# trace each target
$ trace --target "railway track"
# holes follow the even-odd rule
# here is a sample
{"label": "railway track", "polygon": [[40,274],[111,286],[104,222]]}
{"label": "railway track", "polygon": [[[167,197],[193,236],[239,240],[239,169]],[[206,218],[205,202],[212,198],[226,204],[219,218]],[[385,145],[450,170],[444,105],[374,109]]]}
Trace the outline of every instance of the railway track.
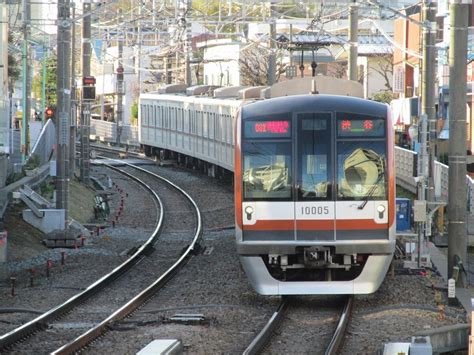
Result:
{"label": "railway track", "polygon": [[[169,195],[173,192],[181,196],[181,205],[185,199],[192,208],[193,221],[195,228],[184,255],[181,248],[175,251],[176,260],[158,263],[159,267],[155,264],[151,265],[148,257],[154,249],[154,245],[164,229],[171,228],[170,224],[166,224],[164,214],[166,208],[153,188],[130,173],[109,165],[108,167],[117,170],[138,182],[145,188],[152,193],[159,209],[159,214],[154,231],[148,240],[128,259],[110,273],[104,276],[70,299],[27,323],[5,334],[0,337],[0,350],[5,351],[13,347],[13,351],[34,350],[41,352],[69,353],[86,345],[91,340],[106,331],[108,324],[125,316],[135,309],[168,281],[185,262],[196,248],[201,232],[201,220],[200,213],[195,203],[185,192],[171,182],[152,173],[147,174],[167,185],[162,191],[167,190]],[[110,297],[117,299],[117,290],[130,288],[137,296],[130,300],[130,294],[126,299],[130,301],[116,311],[102,323],[104,316],[104,311],[97,312],[97,307],[107,308]],[[55,351],[54,349],[68,341],[64,341],[64,335],[59,335],[67,324],[81,324],[84,328],[84,323],[96,325],[86,335],[74,336],[75,340]],[[147,274],[147,281],[142,280],[138,290],[130,287],[131,281],[134,277],[142,279]],[[132,167],[142,174],[146,174],[145,170],[138,167]],[[150,270],[161,270],[157,280],[156,273],[151,274]],[[97,303],[100,298],[105,302],[98,307]],[[91,319],[90,314],[95,314],[97,318]],[[86,313],[87,322],[82,321]],[[49,332],[39,332],[47,328]],[[57,339],[63,339],[59,345]],[[94,295],[94,302],[90,301]],[[127,169],[132,168],[131,164]],[[69,333],[69,340],[72,338]],[[126,277],[121,277],[126,273]]]}
{"label": "railway track", "polygon": [[[262,354],[274,341],[276,330],[284,327],[285,318],[291,303],[292,303],[291,307],[295,308],[294,302],[288,297],[283,297],[277,309],[273,314],[257,336],[253,340],[243,353],[245,355],[251,355]],[[316,353],[323,353],[326,355],[330,355],[337,354],[342,345],[345,333],[351,314],[353,301],[353,297],[349,296],[345,300],[336,326],[333,331],[331,339],[327,344],[324,351],[319,352],[317,350],[321,345],[317,347],[311,347],[311,352]],[[284,333],[286,331],[281,331],[281,337],[285,338],[289,335]],[[326,327],[326,321],[320,321],[320,326]],[[300,326],[304,326],[305,321],[301,321]],[[310,337],[315,338],[321,339],[318,337]],[[272,353],[273,349],[268,352]],[[286,348],[285,352],[289,350]]]}

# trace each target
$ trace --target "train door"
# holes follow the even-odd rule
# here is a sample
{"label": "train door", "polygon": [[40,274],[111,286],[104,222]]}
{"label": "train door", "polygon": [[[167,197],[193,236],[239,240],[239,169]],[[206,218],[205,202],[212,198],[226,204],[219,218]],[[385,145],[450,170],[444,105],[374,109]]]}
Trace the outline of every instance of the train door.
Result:
{"label": "train door", "polygon": [[333,139],[333,119],[331,113],[297,113],[296,118],[296,130],[295,150],[296,154],[295,159],[296,192],[295,197],[295,234],[297,240],[320,241],[335,240],[335,224],[334,220],[335,212],[335,205],[333,193],[333,158],[334,154]]}

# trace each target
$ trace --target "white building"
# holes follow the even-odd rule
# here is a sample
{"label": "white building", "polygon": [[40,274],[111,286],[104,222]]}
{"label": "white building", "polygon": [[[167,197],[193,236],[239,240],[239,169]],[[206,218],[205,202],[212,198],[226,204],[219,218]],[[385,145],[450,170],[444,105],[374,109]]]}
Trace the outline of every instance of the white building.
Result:
{"label": "white building", "polygon": [[239,42],[235,42],[230,39],[219,39],[215,40],[210,40],[200,44],[198,44],[198,48],[204,48],[203,63],[204,61],[203,68],[204,84],[208,85],[223,86],[241,86],[241,81],[239,63],[241,49],[245,44]]}

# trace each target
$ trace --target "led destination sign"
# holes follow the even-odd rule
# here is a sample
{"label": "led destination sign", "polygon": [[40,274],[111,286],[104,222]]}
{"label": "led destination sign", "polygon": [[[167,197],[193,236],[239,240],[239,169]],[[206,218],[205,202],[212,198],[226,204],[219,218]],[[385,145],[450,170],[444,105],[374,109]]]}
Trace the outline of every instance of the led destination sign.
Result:
{"label": "led destination sign", "polygon": [[271,121],[245,121],[245,136],[249,138],[262,138],[291,137],[291,126],[289,120],[275,120]]}
{"label": "led destination sign", "polygon": [[380,137],[384,136],[385,132],[385,120],[381,119],[339,119],[337,124],[338,126],[338,135],[342,137],[364,136],[371,137]]}

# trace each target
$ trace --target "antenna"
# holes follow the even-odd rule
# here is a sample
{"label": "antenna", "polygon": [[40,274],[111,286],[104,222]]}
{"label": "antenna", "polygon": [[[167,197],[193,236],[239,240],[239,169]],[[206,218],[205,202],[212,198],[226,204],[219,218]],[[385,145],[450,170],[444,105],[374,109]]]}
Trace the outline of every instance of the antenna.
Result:
{"label": "antenna", "polygon": [[318,94],[320,93],[316,90],[316,80],[314,77],[311,82],[311,90],[309,94],[313,95]]}

